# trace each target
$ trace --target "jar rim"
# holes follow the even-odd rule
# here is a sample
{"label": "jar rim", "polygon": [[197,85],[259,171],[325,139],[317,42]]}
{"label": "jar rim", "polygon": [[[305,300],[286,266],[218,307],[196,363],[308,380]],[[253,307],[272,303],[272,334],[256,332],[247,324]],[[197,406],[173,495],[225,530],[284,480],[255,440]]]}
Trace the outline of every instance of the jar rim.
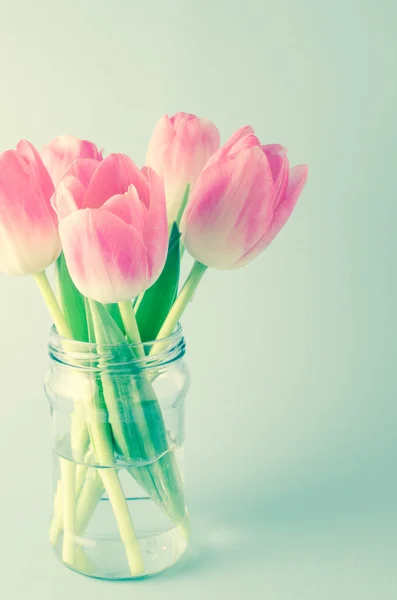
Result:
{"label": "jar rim", "polygon": [[50,331],[50,337],[48,348],[50,358],[59,363],[77,368],[93,369],[93,364],[100,361],[101,365],[100,370],[111,368],[118,368],[133,365],[138,368],[157,368],[181,358],[185,353],[185,342],[179,322],[174,331],[168,336],[147,342],[133,343],[126,342],[122,344],[101,344],[69,339],[59,334],[54,324]]}

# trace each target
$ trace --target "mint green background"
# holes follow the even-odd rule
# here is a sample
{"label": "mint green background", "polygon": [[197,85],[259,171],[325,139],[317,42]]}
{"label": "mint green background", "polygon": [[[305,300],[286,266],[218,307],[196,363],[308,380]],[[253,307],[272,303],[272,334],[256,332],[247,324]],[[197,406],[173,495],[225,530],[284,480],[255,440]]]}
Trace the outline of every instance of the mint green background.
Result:
{"label": "mint green background", "polygon": [[12,147],[23,136],[40,145],[63,131],[94,140],[107,151],[128,152],[141,164],[154,122],[164,113],[186,110],[215,120],[225,140],[237,127],[252,122],[264,143],[279,142],[289,147],[291,163],[308,162],[310,169],[309,181],[291,221],[263,257],[238,272],[209,272],[183,321],[189,348],[188,358],[193,378],[188,413],[187,479],[195,536],[189,561],[180,572],[137,584],[108,584],[84,579],[58,565],[47,545],[46,531],[50,500],[48,412],[41,381],[47,363],[45,348],[49,319],[31,280],[1,277],[1,397],[0,596],[13,599],[126,598],[317,600],[394,600],[397,596],[396,442],[397,420],[395,371],[396,343],[396,106],[397,10],[394,0],[262,0],[239,2],[232,0],[83,0],[27,2],[0,0],[0,148]]}

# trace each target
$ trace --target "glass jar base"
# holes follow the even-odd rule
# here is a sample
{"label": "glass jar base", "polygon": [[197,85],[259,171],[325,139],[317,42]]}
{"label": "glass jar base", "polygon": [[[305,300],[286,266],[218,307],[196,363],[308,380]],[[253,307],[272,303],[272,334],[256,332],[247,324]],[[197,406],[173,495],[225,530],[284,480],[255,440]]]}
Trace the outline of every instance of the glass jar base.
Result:
{"label": "glass jar base", "polygon": [[[171,568],[180,560],[185,553],[188,543],[188,534],[182,527],[169,526],[169,520],[165,518],[163,523],[158,518],[156,523],[151,520],[153,504],[148,498],[128,500],[131,515],[138,517],[135,521],[141,525],[135,529],[143,565],[142,574],[136,575],[132,574],[127,558],[126,549],[121,539],[116,525],[110,517],[111,508],[109,502],[102,500],[93,521],[82,536],[74,536],[73,544],[67,543],[67,552],[65,555],[65,543],[64,534],[60,535],[54,549],[57,558],[67,567],[76,572],[93,578],[109,580],[128,580],[141,579],[153,576]],[[104,530],[104,523],[108,524],[107,530]]]}

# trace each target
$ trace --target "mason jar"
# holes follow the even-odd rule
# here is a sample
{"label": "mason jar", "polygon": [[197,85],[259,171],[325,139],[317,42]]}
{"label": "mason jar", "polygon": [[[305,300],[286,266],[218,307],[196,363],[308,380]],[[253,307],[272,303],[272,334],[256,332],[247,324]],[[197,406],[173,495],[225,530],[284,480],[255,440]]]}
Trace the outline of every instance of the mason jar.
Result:
{"label": "mason jar", "polygon": [[68,567],[83,574],[103,579],[126,579],[150,576],[171,567],[181,558],[187,548],[189,533],[189,518],[185,503],[183,475],[184,403],[189,384],[189,376],[184,360],[185,344],[180,325],[172,335],[164,339],[138,345],[123,344],[107,346],[66,340],[52,330],[49,345],[50,367],[44,383],[51,408],[54,500],[50,531],[50,541],[57,557]]}

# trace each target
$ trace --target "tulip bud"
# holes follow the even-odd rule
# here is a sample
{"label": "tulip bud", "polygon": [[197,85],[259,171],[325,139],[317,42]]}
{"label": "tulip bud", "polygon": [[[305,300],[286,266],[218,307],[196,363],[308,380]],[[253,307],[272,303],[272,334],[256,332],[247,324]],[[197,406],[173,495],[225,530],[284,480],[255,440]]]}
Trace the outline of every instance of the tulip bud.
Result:
{"label": "tulip bud", "polygon": [[300,165],[290,170],[285,148],[276,144],[262,146],[251,127],[242,127],[230,139],[209,161],[198,179],[181,223],[182,241],[188,252],[199,262],[210,267],[221,269],[232,269],[242,266],[255,258],[268,246],[289,218],[307,179],[307,165]]}
{"label": "tulip bud", "polygon": [[36,149],[28,142],[24,140],[17,145],[16,150],[9,150],[0,154],[0,271],[10,274],[19,275],[36,274],[46,269],[58,256],[61,249],[56,215],[51,205],[50,199],[54,189],[51,179]]}
{"label": "tulip bud", "polygon": [[41,156],[44,164],[49,172],[55,186],[57,187],[64,173],[73,161],[79,158],[85,158],[94,159],[98,161],[102,160],[102,153],[98,149],[96,145],[88,141],[79,139],[69,135],[61,135],[44,146],[41,152]]}
{"label": "tulip bud", "polygon": [[85,159],[76,160],[66,172],[53,199],[60,221],[59,230],[65,257],[70,274],[78,290],[88,298],[104,303],[117,303],[131,299],[152,285],[160,275],[165,262],[168,243],[168,232],[164,191],[162,180],[151,168],[146,167],[140,171],[130,158],[121,154],[111,154],[95,167],[94,161]]}
{"label": "tulip bud", "polygon": [[207,161],[219,147],[220,143],[219,131],[213,123],[204,119],[200,119],[193,115],[181,112],[171,117],[163,116],[157,124],[154,130],[150,141],[146,158],[146,164],[154,169],[164,180],[168,217],[169,224],[176,220],[187,185],[190,184],[190,192],[194,187],[197,179]]}

